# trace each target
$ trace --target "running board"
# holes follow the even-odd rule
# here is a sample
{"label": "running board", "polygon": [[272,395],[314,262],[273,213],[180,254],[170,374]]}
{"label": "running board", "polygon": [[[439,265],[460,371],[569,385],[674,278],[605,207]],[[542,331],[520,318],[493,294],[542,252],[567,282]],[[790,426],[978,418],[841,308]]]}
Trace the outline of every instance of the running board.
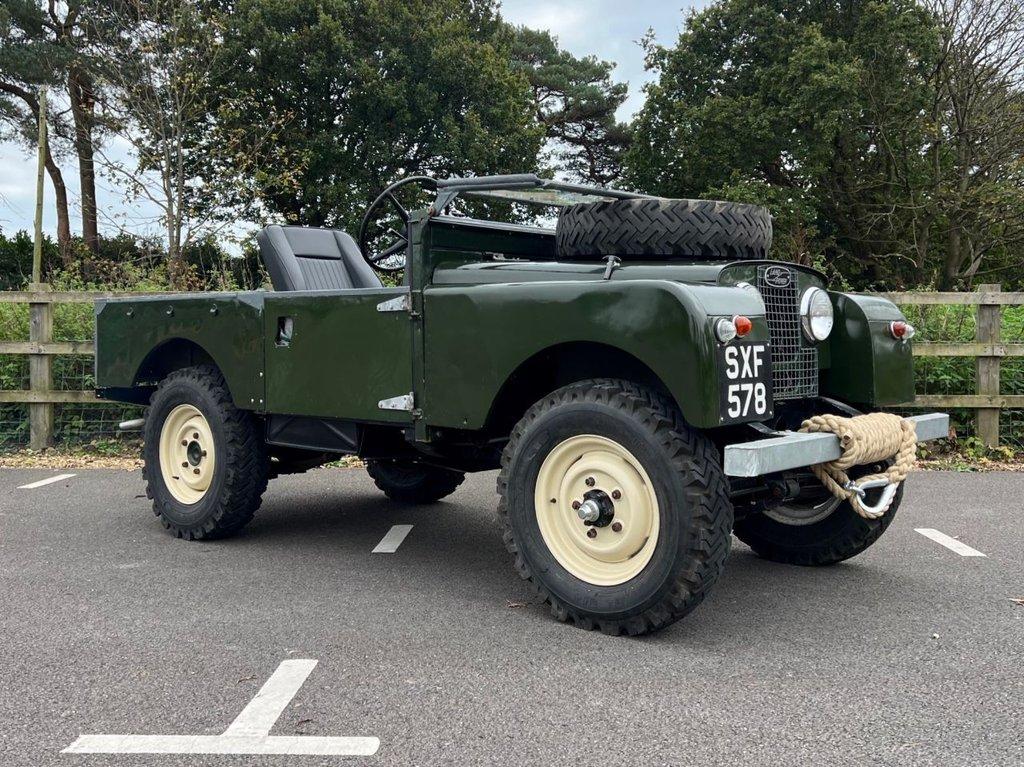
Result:
{"label": "running board", "polygon": [[[842,453],[838,439],[834,434],[814,433],[782,432],[780,436],[726,446],[724,453],[724,471],[727,476],[738,477],[755,477],[790,469],[805,467],[838,459]],[[933,413],[906,418],[915,424],[916,435],[919,442],[945,438],[949,436],[949,415],[944,413]]]}

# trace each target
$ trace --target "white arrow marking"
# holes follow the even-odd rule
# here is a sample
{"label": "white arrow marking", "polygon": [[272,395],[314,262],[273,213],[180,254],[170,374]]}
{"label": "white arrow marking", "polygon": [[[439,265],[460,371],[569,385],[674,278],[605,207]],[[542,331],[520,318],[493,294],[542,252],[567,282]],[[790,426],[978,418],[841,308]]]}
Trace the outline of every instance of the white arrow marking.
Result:
{"label": "white arrow marking", "polygon": [[293,659],[284,661],[222,735],[216,736],[112,735],[82,735],[61,753],[238,754],[263,755],[330,755],[334,756],[373,755],[379,749],[380,741],[374,737],[270,736],[269,732],[316,665],[316,660]]}

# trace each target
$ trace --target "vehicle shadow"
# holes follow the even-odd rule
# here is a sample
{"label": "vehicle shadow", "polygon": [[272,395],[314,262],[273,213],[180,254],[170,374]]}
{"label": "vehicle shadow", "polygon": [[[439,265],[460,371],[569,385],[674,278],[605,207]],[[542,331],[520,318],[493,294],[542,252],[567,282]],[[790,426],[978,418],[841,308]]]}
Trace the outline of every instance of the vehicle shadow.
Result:
{"label": "vehicle shadow", "polygon": [[[338,557],[430,592],[443,612],[445,599],[464,600],[470,592],[497,612],[516,606],[521,632],[552,624],[547,608],[513,570],[510,556],[505,550],[493,509],[457,493],[450,500],[419,507],[397,505],[371,489],[334,488],[316,495],[290,492],[270,498],[244,534],[224,545],[275,549],[278,553],[295,547],[321,555],[305,562],[308,568],[322,562],[325,578],[336,577]],[[906,584],[907,571],[885,566],[888,561],[866,556],[828,568],[805,568],[767,562],[734,539],[733,550],[722,576],[707,599],[691,615],[663,631],[634,641],[723,649],[737,643],[788,641],[795,635],[813,636],[823,630],[870,634],[878,604],[891,600],[893,593],[919,584]],[[414,530],[394,556],[370,555],[370,551],[393,524],[414,524]]]}

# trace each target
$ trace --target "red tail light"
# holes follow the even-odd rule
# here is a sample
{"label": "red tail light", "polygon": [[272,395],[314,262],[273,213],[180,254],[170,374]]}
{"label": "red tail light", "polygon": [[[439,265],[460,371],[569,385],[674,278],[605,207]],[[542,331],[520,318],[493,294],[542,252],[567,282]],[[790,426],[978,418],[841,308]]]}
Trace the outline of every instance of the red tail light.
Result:
{"label": "red tail light", "polygon": [[912,324],[902,321],[895,321],[890,324],[890,330],[893,337],[900,340],[909,340],[915,335],[916,331]]}

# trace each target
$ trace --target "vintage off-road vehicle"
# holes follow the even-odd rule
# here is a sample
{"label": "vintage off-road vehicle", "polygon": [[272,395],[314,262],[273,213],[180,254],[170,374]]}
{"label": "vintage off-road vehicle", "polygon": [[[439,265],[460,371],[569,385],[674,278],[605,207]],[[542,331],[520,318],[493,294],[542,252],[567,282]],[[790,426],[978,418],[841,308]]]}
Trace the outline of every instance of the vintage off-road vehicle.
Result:
{"label": "vintage off-road vehicle", "polygon": [[[233,535],[253,517],[270,477],[309,469],[343,454],[359,455],[380,490],[399,503],[432,503],[455,491],[467,472],[498,469],[499,518],[519,575],[531,581],[557,618],[614,633],[639,634],[668,625],[699,605],[724,567],[733,533],[764,558],[787,563],[822,566],[852,557],[874,543],[893,520],[903,487],[885,479],[857,485],[856,478],[885,470],[885,459],[850,469],[844,497],[825,488],[810,466],[839,459],[844,450],[835,434],[796,432],[811,415],[847,415],[913,400],[911,328],[894,304],[881,298],[830,292],[821,272],[768,259],[772,233],[769,213],[755,206],[708,201],[670,200],[519,175],[441,180],[409,177],[387,188],[368,208],[357,240],[340,231],[271,225],[257,238],[274,290],[104,300],[96,304],[96,370],[99,397],[149,406],[144,423],[145,480],[155,513],[172,534],[194,540]],[[468,201],[481,205],[536,203],[559,208],[556,229],[495,222],[454,214]],[[946,436],[949,419],[937,414],[914,418],[918,440]],[[398,201],[413,184],[436,195],[431,206],[410,213]],[[381,211],[391,208],[400,224],[390,244],[377,227]],[[387,288],[377,273],[402,273]]]}

